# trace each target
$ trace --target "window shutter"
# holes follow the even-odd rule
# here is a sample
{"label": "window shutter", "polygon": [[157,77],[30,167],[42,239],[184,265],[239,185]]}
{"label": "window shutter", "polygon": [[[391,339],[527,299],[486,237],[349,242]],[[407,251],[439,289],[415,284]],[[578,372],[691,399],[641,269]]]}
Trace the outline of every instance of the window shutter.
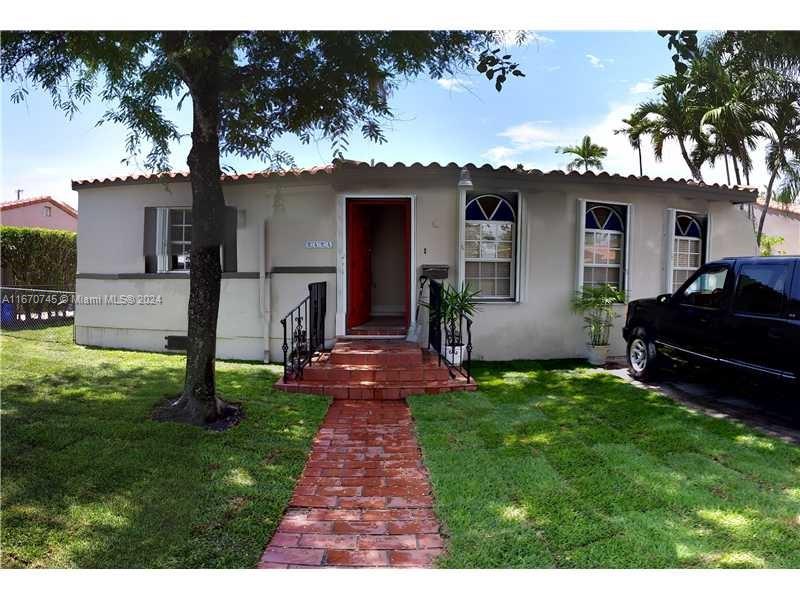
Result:
{"label": "window shutter", "polygon": [[224,211],[223,244],[223,272],[237,272],[237,225],[238,221],[237,208],[235,207],[226,206]]}
{"label": "window shutter", "polygon": [[155,273],[158,271],[157,250],[157,207],[145,207],[144,214],[143,251],[145,262],[145,273]]}
{"label": "window shutter", "polygon": [[703,251],[704,253],[702,263],[704,264],[712,259],[712,248],[711,217],[710,213],[707,213],[701,223],[703,227],[704,244]]}
{"label": "window shutter", "polygon": [[676,213],[676,209],[672,208],[668,208],[665,212],[665,268],[664,291],[667,293],[673,293],[673,268],[674,240]]}
{"label": "window shutter", "polygon": [[576,254],[577,262],[575,286],[578,291],[583,290],[584,276],[584,261],[583,257],[584,251],[584,231],[586,215],[586,201],[583,199],[577,199],[576,223],[577,227],[576,240]]}
{"label": "window shutter", "polygon": [[623,277],[624,293],[628,299],[633,299],[631,289],[631,275],[633,263],[633,258],[631,255],[631,249],[633,248],[634,222],[634,204],[626,204],[626,218],[624,238],[625,253],[623,263]]}

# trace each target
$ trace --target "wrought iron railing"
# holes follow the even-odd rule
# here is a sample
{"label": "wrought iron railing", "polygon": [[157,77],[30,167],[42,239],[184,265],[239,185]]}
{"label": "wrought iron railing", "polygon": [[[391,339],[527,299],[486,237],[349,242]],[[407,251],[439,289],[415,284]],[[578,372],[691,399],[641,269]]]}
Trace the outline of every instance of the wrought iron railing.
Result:
{"label": "wrought iron railing", "polygon": [[457,371],[471,381],[471,355],[473,350],[471,333],[472,319],[462,312],[455,316],[445,318],[442,308],[442,284],[430,279],[429,286],[429,298],[427,304],[429,311],[429,321],[428,346],[436,351],[440,366],[443,361],[452,374]]}
{"label": "wrought iron railing", "polygon": [[290,311],[281,321],[283,328],[283,340],[282,347],[284,356],[283,363],[285,380],[290,378],[303,379],[303,369],[312,359],[315,353],[323,348],[325,339],[324,330],[326,311],[326,282],[317,282],[308,285],[309,295]]}

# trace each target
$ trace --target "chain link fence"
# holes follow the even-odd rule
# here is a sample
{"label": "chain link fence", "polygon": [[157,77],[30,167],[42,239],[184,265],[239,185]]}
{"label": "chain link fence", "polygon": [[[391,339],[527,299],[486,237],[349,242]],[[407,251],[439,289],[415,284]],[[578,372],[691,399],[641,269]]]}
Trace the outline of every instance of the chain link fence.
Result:
{"label": "chain link fence", "polygon": [[63,285],[26,285],[0,286],[0,329],[4,335],[64,343],[74,343],[75,290]]}

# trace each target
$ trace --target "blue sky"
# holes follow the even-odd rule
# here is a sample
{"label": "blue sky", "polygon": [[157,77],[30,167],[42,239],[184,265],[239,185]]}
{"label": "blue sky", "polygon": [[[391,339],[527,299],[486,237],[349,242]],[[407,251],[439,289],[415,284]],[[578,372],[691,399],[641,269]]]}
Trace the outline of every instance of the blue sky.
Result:
{"label": "blue sky", "polygon": [[[363,140],[354,131],[346,158],[382,161],[517,164],[543,169],[564,168],[569,159],[555,154],[555,147],[578,142],[584,133],[610,149],[603,166],[610,172],[638,174],[638,159],[623,136],[612,135],[636,104],[651,96],[650,83],[656,75],[673,71],[665,41],[654,32],[539,32],[531,36],[526,46],[508,48],[528,76],[510,79],[501,94],[479,73],[464,73],[440,82],[422,78],[403,84],[390,99],[396,117],[385,125],[388,142],[380,146]],[[9,87],[2,88],[2,201],[15,199],[17,187],[24,189],[23,196],[51,195],[76,206],[77,194],[70,189],[70,179],[106,176],[142,171],[136,164],[123,165],[126,130],[112,125],[94,126],[105,108],[98,102],[86,105],[71,122],[52,106],[48,97],[33,90],[24,104],[11,104]],[[331,151],[328,141],[303,145],[290,136],[275,145],[291,153],[299,167],[331,162]],[[690,177],[675,148],[667,148],[663,163],[656,163],[648,149],[645,153],[645,174],[655,176]],[[263,170],[263,164],[229,156],[222,161],[239,172]],[[188,102],[180,114],[171,106],[164,107],[188,134],[192,120]],[[175,170],[185,170],[188,141],[174,147],[172,165]],[[705,170],[706,180],[724,182],[724,173]],[[762,169],[757,170],[751,183],[762,185]]]}

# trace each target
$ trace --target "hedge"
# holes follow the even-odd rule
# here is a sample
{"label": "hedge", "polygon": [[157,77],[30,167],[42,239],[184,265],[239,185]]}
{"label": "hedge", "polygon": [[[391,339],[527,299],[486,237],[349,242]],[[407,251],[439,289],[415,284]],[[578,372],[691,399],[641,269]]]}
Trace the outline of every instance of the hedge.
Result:
{"label": "hedge", "polygon": [[47,289],[74,290],[77,265],[77,236],[74,232],[36,228],[0,226],[0,262],[2,266],[2,285],[8,287],[37,287]]}

